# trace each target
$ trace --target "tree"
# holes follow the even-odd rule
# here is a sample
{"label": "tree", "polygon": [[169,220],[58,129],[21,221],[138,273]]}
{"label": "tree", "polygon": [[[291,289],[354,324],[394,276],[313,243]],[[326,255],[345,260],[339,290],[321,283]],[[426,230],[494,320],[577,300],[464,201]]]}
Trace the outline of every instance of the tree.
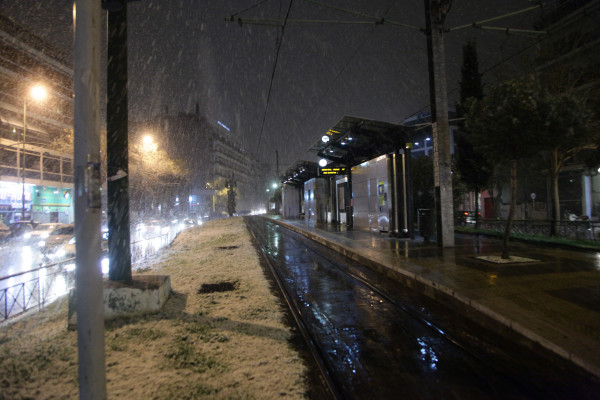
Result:
{"label": "tree", "polygon": [[470,140],[477,150],[485,154],[492,164],[508,163],[510,167],[510,193],[511,201],[503,237],[502,258],[509,258],[508,244],[516,203],[517,172],[518,160],[531,156],[538,151],[539,138],[544,129],[543,120],[538,103],[538,88],[533,80],[511,80],[492,88],[489,94],[484,98],[480,100],[473,98],[466,103],[466,125]]}
{"label": "tree", "polygon": [[235,214],[236,210],[236,198],[235,183],[234,183],[230,180],[227,184],[227,210],[229,217],[231,217]]}
{"label": "tree", "polygon": [[[475,204],[475,215],[476,227],[479,227],[479,194],[483,188],[487,185],[493,173],[493,169],[487,157],[476,149],[470,141],[466,132],[466,128],[464,123],[460,123],[460,129],[455,138],[456,149],[455,156],[455,166],[462,182],[466,185],[466,187],[474,192]],[[463,48],[463,63],[461,69],[460,94],[460,104],[457,106],[458,116],[463,118],[463,105],[472,99],[481,100],[483,97],[483,88],[481,80],[481,76],[478,69],[478,62],[476,46],[475,42],[469,41]]]}
{"label": "tree", "polygon": [[[560,22],[556,32],[563,31],[542,43],[534,64],[537,78],[550,94],[547,99],[547,124],[549,128],[547,135],[541,143],[545,146],[544,154],[547,159],[551,184],[552,204],[552,235],[558,232],[560,217],[560,204],[558,182],[558,176],[566,162],[571,162],[579,154],[588,167],[594,163],[586,160],[588,156],[594,157],[594,150],[600,141],[598,126],[600,103],[600,77],[598,47],[594,42],[598,34],[597,22],[589,19],[583,12],[579,17],[575,16],[568,21]],[[578,29],[570,29],[570,24]],[[590,112],[595,109],[595,115]]]}
{"label": "tree", "polygon": [[558,177],[566,162],[570,160],[583,150],[596,148],[597,138],[595,131],[588,129],[588,124],[591,114],[583,101],[570,93],[553,95],[547,93],[540,93],[541,98],[540,107],[545,118],[544,125],[544,134],[540,144],[549,158],[549,173],[553,203],[552,224],[551,235],[558,234],[560,219],[560,205]]}
{"label": "tree", "polygon": [[433,161],[432,157],[422,155],[411,160],[412,168],[412,174],[414,199],[413,203],[414,207],[414,215],[417,215],[417,209],[434,209],[435,205],[434,193],[433,166]]}

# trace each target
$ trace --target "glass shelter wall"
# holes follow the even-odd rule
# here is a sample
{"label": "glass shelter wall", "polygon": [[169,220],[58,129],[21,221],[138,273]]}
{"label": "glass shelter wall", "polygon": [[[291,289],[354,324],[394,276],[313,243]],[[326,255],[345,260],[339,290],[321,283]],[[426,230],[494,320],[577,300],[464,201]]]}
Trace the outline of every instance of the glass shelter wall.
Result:
{"label": "glass shelter wall", "polygon": [[353,180],[354,220],[354,228],[359,229],[368,229],[373,231],[388,232],[390,228],[389,213],[389,203],[390,197],[388,183],[387,159],[385,155],[368,161],[352,168]]}

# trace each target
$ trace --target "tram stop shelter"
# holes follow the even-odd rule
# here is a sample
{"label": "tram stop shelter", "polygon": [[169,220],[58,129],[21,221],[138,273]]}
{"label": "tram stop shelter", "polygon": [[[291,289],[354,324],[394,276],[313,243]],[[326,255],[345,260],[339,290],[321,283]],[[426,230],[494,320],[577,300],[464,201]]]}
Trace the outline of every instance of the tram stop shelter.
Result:
{"label": "tram stop shelter", "polygon": [[414,128],[401,125],[349,116],[344,116],[339,122],[325,133],[309,150],[314,153],[321,159],[316,177],[306,182],[304,186],[305,218],[314,218],[318,222],[328,222],[344,224],[350,229],[368,229],[374,231],[386,232],[395,237],[414,237],[413,224],[411,168],[411,151]]}
{"label": "tram stop shelter", "polygon": [[306,161],[297,161],[291,166],[280,176],[282,187],[282,213],[285,218],[299,218],[304,216],[304,212],[303,207],[304,203],[303,194],[304,183],[318,176],[318,166],[316,162]]}

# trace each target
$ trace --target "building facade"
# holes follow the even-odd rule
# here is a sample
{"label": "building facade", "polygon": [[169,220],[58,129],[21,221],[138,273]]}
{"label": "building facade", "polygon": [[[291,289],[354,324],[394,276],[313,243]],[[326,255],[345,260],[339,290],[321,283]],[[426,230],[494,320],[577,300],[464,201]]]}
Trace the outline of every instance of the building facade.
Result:
{"label": "building facade", "polygon": [[[72,139],[73,119],[73,106],[72,85],[73,75],[72,62],[66,55],[6,17],[0,15],[0,210],[4,222],[27,219],[40,221],[73,222],[72,192],[73,187]],[[47,95],[44,100],[35,100],[29,91],[36,85],[43,86]]]}
{"label": "building facade", "polygon": [[219,217],[227,214],[228,192],[232,189],[235,193],[236,213],[248,213],[265,207],[266,198],[265,191],[267,179],[267,169],[243,149],[239,144],[233,132],[224,124],[201,115],[197,106],[195,113],[164,114],[139,124],[132,133],[134,139],[148,133],[156,136],[168,155],[184,165],[185,173],[175,198],[169,200],[177,213],[190,213],[200,217]]}

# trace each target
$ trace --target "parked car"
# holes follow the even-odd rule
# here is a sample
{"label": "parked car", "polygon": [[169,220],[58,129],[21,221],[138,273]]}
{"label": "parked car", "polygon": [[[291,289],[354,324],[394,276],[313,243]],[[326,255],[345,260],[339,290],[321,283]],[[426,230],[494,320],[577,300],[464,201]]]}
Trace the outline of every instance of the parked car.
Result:
{"label": "parked car", "polygon": [[[464,227],[465,226],[475,225],[476,221],[476,212],[474,211],[459,211],[459,214],[457,218],[458,219],[458,223],[459,225]],[[478,213],[479,217],[480,219],[481,217],[481,213]]]}

